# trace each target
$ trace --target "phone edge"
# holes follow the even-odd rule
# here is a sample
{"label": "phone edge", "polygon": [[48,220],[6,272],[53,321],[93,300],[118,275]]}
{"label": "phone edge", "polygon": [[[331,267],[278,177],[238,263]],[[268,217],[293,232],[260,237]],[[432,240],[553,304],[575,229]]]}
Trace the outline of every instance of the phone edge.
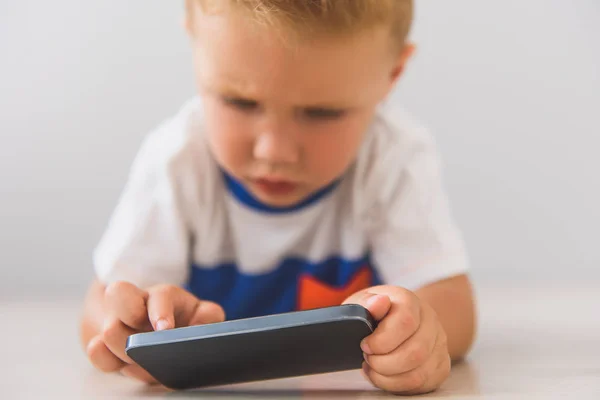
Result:
{"label": "phone edge", "polygon": [[[170,339],[157,339],[153,338],[156,331],[130,335],[127,339],[125,351],[129,355],[130,351],[138,348],[172,344],[182,342],[197,340],[201,338],[211,338],[220,337],[233,334],[245,334],[257,332],[262,332],[299,326],[310,324],[311,325],[319,324],[333,321],[354,320],[358,320],[362,322],[373,332],[377,325],[375,320],[366,308],[356,304],[347,304],[340,306],[319,308],[310,310],[298,311],[230,321],[224,321],[234,326],[243,323],[252,323],[259,320],[272,319],[286,315],[290,316],[301,313],[310,312],[320,316],[308,322],[304,322],[297,320],[292,323],[258,328],[246,329],[242,329],[235,331],[226,331],[209,335],[193,334],[178,338]],[[207,326],[205,325],[180,328],[177,329],[191,329]],[[342,313],[335,315],[330,315],[334,311],[340,310],[343,307]],[[160,332],[165,336],[169,336],[171,330]]]}

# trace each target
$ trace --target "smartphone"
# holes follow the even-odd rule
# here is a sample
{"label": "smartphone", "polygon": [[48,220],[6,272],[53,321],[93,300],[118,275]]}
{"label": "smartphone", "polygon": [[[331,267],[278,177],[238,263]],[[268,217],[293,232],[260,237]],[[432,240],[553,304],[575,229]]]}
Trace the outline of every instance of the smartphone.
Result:
{"label": "smartphone", "polygon": [[130,335],[127,341],[126,352],[131,358],[164,386],[176,390],[182,390],[229,384],[316,374],[361,368],[364,359],[360,345],[361,341],[375,330],[376,323],[368,311],[361,305],[346,305],[285,313],[168,330]]}

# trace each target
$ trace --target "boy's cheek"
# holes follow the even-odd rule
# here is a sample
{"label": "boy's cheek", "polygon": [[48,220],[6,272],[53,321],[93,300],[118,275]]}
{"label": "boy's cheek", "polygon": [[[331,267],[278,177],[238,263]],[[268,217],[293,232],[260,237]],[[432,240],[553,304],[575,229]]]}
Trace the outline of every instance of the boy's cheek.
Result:
{"label": "boy's cheek", "polygon": [[248,121],[238,113],[221,103],[218,99],[210,99],[205,101],[205,105],[204,120],[209,134],[213,136],[223,136],[223,134],[230,134],[241,131],[244,126],[248,127]]}
{"label": "boy's cheek", "polygon": [[346,124],[340,124],[340,126],[336,127],[331,130],[322,132],[308,132],[303,136],[307,138],[303,143],[303,153],[306,158],[305,166],[309,175],[320,178],[320,183],[324,184],[338,178],[349,166],[355,159],[359,150],[362,138],[361,134],[352,130],[353,127]]}
{"label": "boy's cheek", "polygon": [[207,117],[205,122],[209,144],[213,154],[219,163],[235,175],[236,175],[240,168],[246,169],[251,162],[252,148],[252,138],[248,128],[248,124],[245,124],[237,118],[233,117],[226,112],[216,110],[216,112]]}

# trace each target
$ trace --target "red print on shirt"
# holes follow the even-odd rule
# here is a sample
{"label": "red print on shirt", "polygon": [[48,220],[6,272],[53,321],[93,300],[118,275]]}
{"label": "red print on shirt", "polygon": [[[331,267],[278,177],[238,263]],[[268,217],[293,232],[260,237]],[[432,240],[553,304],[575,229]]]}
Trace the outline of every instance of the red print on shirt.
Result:
{"label": "red print on shirt", "polygon": [[338,287],[333,287],[307,274],[301,276],[299,280],[298,289],[298,300],[297,304],[298,310],[305,310],[339,305],[351,295],[361,290],[368,288],[372,281],[372,271],[366,266],[359,270],[346,286]]}

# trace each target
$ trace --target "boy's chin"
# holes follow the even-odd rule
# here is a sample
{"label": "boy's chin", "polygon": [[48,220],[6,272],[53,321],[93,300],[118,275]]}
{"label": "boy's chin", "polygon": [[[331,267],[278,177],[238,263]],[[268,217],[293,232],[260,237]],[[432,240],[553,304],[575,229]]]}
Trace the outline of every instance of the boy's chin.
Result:
{"label": "boy's chin", "polygon": [[309,194],[305,194],[298,192],[282,195],[276,195],[264,193],[258,190],[252,190],[251,192],[255,198],[263,204],[269,207],[276,208],[291,208],[297,206],[308,198]]}
{"label": "boy's chin", "polygon": [[257,196],[258,200],[265,205],[269,207],[276,208],[292,208],[303,202],[306,198],[298,196],[292,197],[288,196],[284,197],[276,196]]}

